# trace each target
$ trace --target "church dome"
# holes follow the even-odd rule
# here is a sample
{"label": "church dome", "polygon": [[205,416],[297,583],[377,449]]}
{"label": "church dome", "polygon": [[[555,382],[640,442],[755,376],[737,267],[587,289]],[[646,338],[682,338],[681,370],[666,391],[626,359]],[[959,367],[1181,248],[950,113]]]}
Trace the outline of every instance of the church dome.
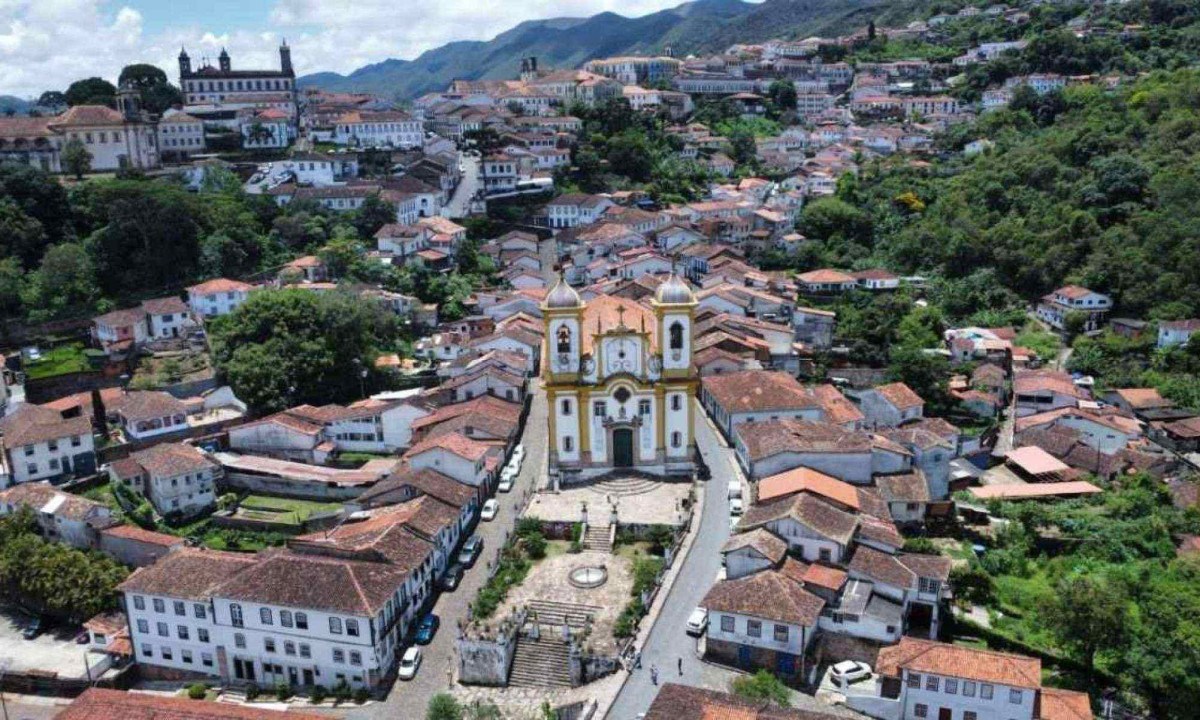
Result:
{"label": "church dome", "polygon": [[695,296],[692,291],[684,281],[673,273],[658,288],[655,294],[655,301],[660,304],[690,304],[696,301]]}
{"label": "church dome", "polygon": [[572,288],[560,277],[558,282],[546,297],[546,306],[549,308],[577,308],[582,306],[582,302],[580,297],[576,291]]}

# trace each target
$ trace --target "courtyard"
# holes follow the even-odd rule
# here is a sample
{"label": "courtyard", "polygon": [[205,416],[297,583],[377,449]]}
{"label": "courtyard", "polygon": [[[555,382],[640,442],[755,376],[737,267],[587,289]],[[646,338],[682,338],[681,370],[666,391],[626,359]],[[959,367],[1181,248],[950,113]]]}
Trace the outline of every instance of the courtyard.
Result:
{"label": "courtyard", "polygon": [[605,527],[611,524],[611,512],[615,505],[618,525],[682,525],[686,516],[686,507],[692,496],[691,482],[664,481],[640,477],[616,477],[554,491],[541,490],[535,494],[523,515],[537,518],[545,522],[562,523],[577,523],[586,520],[591,526]]}

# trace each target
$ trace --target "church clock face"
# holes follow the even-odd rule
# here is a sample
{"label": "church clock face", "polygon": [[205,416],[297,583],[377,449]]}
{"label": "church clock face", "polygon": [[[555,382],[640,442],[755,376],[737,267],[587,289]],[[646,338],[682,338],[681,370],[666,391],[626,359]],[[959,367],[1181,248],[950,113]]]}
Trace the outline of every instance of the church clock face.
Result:
{"label": "church clock face", "polygon": [[636,371],[637,365],[636,350],[638,345],[627,338],[622,338],[610,342],[607,347],[605,355],[606,369],[609,374],[624,372],[632,373]]}

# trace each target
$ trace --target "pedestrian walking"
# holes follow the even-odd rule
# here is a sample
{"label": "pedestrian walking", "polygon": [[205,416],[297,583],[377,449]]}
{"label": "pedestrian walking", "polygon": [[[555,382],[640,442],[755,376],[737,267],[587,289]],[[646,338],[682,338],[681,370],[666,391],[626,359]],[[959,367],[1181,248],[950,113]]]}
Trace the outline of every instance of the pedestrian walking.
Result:
{"label": "pedestrian walking", "polygon": [[678,657],[678,672],[681,677],[683,673],[682,664],[682,657]]}
{"label": "pedestrian walking", "polygon": [[652,684],[656,686],[658,685],[658,672],[656,666],[652,665],[650,672]]}
{"label": "pedestrian walking", "polygon": [[642,656],[640,650],[635,653],[635,669],[641,669],[642,665]]}

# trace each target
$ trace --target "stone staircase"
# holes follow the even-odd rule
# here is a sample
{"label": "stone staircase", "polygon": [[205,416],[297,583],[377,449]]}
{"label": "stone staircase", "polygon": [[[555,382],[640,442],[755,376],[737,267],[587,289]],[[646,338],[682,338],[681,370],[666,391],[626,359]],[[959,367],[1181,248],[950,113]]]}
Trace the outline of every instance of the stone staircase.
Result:
{"label": "stone staircase", "polygon": [[586,627],[587,623],[601,608],[597,606],[583,604],[543,600],[532,600],[526,603],[530,611],[527,620],[532,622],[535,618],[539,625],[552,627],[561,632],[562,625],[566,624],[573,629],[581,629]]}
{"label": "stone staircase", "polygon": [[661,484],[660,480],[644,477],[629,476],[631,477],[618,477],[599,480],[586,486],[588,490],[598,495],[616,497],[636,496],[648,493]]}
{"label": "stone staircase", "polygon": [[513,687],[552,688],[568,688],[572,686],[569,669],[569,652],[568,647],[559,636],[544,631],[540,639],[519,637],[510,672],[508,686]]}
{"label": "stone staircase", "polygon": [[611,553],[613,548],[610,536],[610,526],[606,525],[604,526],[588,525],[582,539],[582,545],[585,550],[594,552]]}

